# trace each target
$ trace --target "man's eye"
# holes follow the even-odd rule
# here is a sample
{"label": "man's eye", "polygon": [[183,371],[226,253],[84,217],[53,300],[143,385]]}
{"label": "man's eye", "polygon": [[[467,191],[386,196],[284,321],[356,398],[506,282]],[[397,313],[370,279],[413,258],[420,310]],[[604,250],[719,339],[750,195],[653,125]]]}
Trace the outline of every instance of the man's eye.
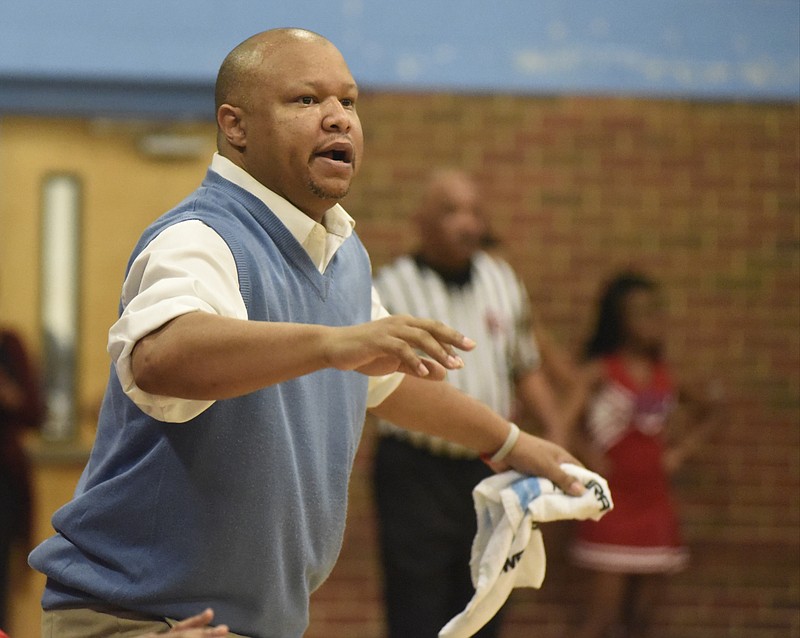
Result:
{"label": "man's eye", "polygon": [[313,104],[315,100],[312,96],[303,96],[299,98],[300,103],[301,103],[305,105],[309,105]]}
{"label": "man's eye", "polygon": [[345,98],[341,100],[341,103],[344,107],[349,108],[354,106],[355,102],[355,101],[349,98]]}

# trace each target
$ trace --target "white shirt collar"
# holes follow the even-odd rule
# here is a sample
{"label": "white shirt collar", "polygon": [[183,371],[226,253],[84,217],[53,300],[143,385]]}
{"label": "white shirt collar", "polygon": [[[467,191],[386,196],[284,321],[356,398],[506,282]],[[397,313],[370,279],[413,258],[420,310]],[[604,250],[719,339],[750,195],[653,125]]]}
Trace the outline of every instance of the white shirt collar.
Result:
{"label": "white shirt collar", "polygon": [[[317,223],[287,200],[269,189],[259,182],[243,169],[218,153],[214,153],[210,168],[219,175],[239,186],[259,199],[277,216],[301,245],[305,245]],[[338,202],[323,215],[322,225],[327,233],[339,236],[343,240],[350,236],[355,225],[355,221]]]}

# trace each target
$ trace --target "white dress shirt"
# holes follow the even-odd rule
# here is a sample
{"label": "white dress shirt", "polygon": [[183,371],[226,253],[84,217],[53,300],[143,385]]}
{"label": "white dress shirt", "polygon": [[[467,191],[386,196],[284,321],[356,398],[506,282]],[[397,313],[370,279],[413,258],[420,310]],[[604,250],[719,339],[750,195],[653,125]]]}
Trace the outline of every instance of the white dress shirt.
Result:
{"label": "white dress shirt", "polygon": [[[186,399],[150,394],[137,387],[132,372],[131,352],[138,340],[180,315],[196,311],[202,311],[239,319],[247,319],[247,311],[239,290],[237,270],[233,256],[225,241],[211,228],[197,219],[170,226],[153,239],[135,259],[122,288],[123,313],[109,331],[108,348],[124,391],[148,415],[165,422],[185,422],[195,417],[212,405],[215,401]],[[246,172],[219,154],[214,154],[210,169],[262,200],[307,251],[323,273],[337,250],[352,233],[355,222],[338,203],[325,213],[321,224],[314,221],[288,201],[262,185]],[[381,403],[401,382],[403,374],[394,374],[369,378],[367,406],[373,407]],[[371,316],[373,320],[389,316],[373,287]]]}

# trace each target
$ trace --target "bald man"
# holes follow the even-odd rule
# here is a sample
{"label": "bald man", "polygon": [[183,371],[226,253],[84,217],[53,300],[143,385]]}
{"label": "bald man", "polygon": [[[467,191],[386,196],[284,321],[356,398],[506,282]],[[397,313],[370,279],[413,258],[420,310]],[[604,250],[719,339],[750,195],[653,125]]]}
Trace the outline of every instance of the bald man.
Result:
{"label": "bald man", "polygon": [[559,447],[527,435],[503,447],[513,429],[505,419],[438,380],[464,364],[456,350],[467,351],[475,344],[456,330],[433,320],[388,316],[373,293],[368,255],[353,230],[354,222],[340,204],[360,166],[364,141],[356,107],[359,91],[341,54],[326,38],[300,29],[279,29],[257,34],[236,47],[222,63],[216,89],[217,151],[201,187],[147,228],[131,255],[121,295],[119,320],[110,328],[108,348],[113,360],[93,451],[72,500],[53,515],[55,534],[31,553],[30,564],[48,576],[43,599],[43,638],[79,638],[157,633],[210,607],[232,635],[256,638],[300,638],[307,627],[309,594],[326,579],[339,553],[345,519],[348,480],[367,409],[402,426],[411,425],[481,452],[509,451],[501,465],[548,476],[570,491],[581,487],[557,465],[572,458]]}
{"label": "bald man", "polygon": [[[530,305],[525,287],[506,262],[481,250],[487,227],[481,208],[481,198],[473,178],[461,170],[441,169],[434,172],[427,183],[413,218],[418,244],[415,254],[401,257],[379,271],[374,282],[388,311],[436,318],[474,337],[483,346],[463,355],[466,366],[447,375],[450,383],[507,418],[512,418],[516,398],[539,416],[550,436],[562,429],[555,399],[540,364],[540,357],[532,327]],[[474,593],[469,568],[469,559],[476,526],[471,490],[490,472],[474,450],[422,431],[412,431],[382,420],[374,470],[376,504],[380,522],[380,534],[389,638],[435,638],[443,625],[464,608]],[[498,615],[475,636],[493,638],[499,635],[501,620]]]}

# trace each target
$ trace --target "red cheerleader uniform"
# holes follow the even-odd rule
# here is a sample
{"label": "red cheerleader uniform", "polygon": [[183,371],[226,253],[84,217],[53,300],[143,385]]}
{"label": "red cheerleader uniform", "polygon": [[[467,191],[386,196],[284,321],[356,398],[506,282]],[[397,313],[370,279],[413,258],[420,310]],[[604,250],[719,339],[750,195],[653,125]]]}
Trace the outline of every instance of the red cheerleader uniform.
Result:
{"label": "red cheerleader uniform", "polygon": [[614,509],[598,521],[583,521],[579,523],[572,555],[577,565],[598,571],[626,573],[661,573],[679,571],[688,562],[688,552],[681,540],[678,519],[663,461],[665,446],[663,438],[664,426],[675,402],[673,385],[665,366],[659,362],[655,364],[650,382],[644,387],[632,381],[619,355],[603,358],[606,381],[588,405],[586,426],[589,434],[605,453],[609,468],[606,476],[614,502]]}

